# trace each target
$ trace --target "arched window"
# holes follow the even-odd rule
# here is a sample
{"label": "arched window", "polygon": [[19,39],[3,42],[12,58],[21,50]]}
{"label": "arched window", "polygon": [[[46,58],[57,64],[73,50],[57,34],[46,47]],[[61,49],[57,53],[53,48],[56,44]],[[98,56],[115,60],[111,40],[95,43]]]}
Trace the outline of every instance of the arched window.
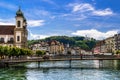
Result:
{"label": "arched window", "polygon": [[10,37],[10,41],[13,41],[15,39],[11,38]]}
{"label": "arched window", "polygon": [[17,36],[17,41],[20,41],[20,36]]}
{"label": "arched window", "polygon": [[20,27],[21,26],[21,22],[19,21],[17,21],[17,26]]}
{"label": "arched window", "polygon": [[1,41],[4,42],[4,38],[1,38]]}

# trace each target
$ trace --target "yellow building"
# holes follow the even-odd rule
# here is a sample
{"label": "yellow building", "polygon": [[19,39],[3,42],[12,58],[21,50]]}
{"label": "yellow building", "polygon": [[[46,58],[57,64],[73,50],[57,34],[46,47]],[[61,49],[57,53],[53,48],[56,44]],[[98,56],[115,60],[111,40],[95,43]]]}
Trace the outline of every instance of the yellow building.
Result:
{"label": "yellow building", "polygon": [[110,37],[106,39],[105,39],[106,51],[106,52],[111,53],[115,51],[115,44],[114,37]]}
{"label": "yellow building", "polygon": [[44,42],[42,41],[33,45],[32,46],[32,50],[41,50],[49,52],[51,54],[62,54],[64,50],[64,46],[63,43],[58,42],[60,41],[53,40],[52,41],[46,42]]}
{"label": "yellow building", "polygon": [[53,54],[59,54],[63,53],[64,49],[64,45],[59,42],[55,40],[48,42],[49,46],[49,50],[50,48],[49,52]]}

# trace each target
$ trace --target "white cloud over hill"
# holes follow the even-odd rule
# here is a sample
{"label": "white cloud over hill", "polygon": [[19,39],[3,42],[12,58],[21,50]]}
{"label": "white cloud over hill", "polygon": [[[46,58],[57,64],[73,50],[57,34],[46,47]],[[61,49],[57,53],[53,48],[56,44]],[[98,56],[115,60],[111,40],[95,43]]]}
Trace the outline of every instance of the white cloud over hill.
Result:
{"label": "white cloud over hill", "polygon": [[34,27],[43,26],[45,21],[43,20],[29,20],[27,21],[28,23],[29,28],[30,27]]}
{"label": "white cloud over hill", "polygon": [[77,30],[77,31],[72,33],[72,35],[81,36],[86,36],[97,39],[97,40],[101,40],[112,36],[115,34],[117,34],[118,30],[113,30],[105,32],[102,32],[95,29],[90,29],[92,30]]}

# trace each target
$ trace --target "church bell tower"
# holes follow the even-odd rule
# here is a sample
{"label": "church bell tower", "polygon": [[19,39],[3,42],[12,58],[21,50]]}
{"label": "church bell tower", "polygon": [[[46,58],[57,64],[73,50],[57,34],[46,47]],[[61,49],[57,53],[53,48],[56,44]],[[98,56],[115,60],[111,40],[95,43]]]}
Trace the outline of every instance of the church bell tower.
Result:
{"label": "church bell tower", "polygon": [[16,21],[16,25],[14,31],[14,44],[16,47],[23,48],[27,48],[27,38],[28,34],[27,27],[27,22],[25,18],[23,13],[22,12],[20,8],[19,8],[17,12],[16,13],[16,17],[15,15]]}

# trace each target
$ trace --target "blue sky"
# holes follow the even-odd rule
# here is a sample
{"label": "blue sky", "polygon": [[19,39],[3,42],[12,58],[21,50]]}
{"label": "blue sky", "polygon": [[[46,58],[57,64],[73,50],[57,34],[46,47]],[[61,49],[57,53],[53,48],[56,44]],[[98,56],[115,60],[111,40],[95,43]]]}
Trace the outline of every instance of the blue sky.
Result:
{"label": "blue sky", "polygon": [[120,0],[0,0],[0,25],[13,24],[15,24],[15,14],[19,7],[20,6],[27,20],[28,26],[27,25],[29,33],[28,39],[39,39],[51,36],[57,36],[55,35],[64,36],[62,35],[71,36],[85,36],[92,37],[96,39],[103,39],[112,36],[117,33],[119,32],[120,28]]}

